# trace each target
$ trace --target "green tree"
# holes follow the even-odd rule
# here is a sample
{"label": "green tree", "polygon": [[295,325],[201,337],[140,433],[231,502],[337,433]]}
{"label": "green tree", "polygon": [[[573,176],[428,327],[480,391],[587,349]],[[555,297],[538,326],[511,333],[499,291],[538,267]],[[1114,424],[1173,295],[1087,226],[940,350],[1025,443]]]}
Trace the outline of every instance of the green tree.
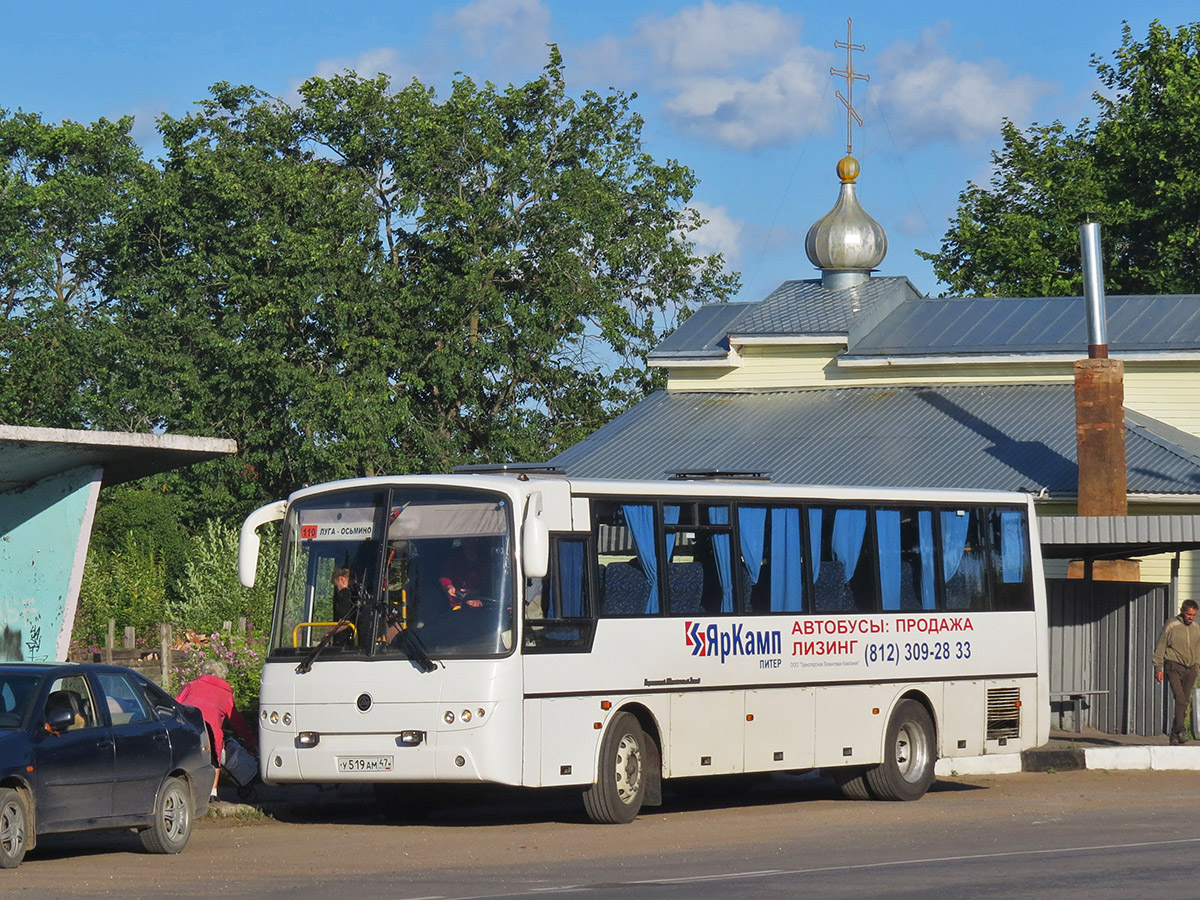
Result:
{"label": "green tree", "polygon": [[688,237],[702,223],[687,206],[695,180],[679,163],[656,164],[640,147],[641,121],[622,94],[569,99],[556,50],[542,78],[503,91],[459,77],[444,103],[419,82],[393,92],[386,77],[363,79],[351,74],[306,83],[296,110],[251,88],[219,85],[193,116],[159,121],[167,154],[162,172],[113,234],[112,268],[104,287],[119,302],[114,317],[124,356],[112,393],[130,398],[159,429],[233,436],[242,448],[239,456],[174,477],[173,488],[206,500],[202,519],[285,494],[301,483],[356,475],[443,469],[465,462],[544,457],[599,425],[646,389],[644,355],[683,310],[727,295],[737,282],[721,272],[721,258],[696,255]]}
{"label": "green tree", "polygon": [[252,589],[245,589],[237,579],[237,558],[240,524],[209,520],[201,531],[189,539],[183,575],[174,588],[179,599],[171,603],[171,620],[177,628],[212,634],[221,630],[225,621],[235,625],[240,618],[246,618],[258,635],[266,635],[269,629],[275,586],[275,572],[279,561],[280,537],[278,529],[263,529],[256,584]]}
{"label": "green tree", "polygon": [[[109,297],[100,289],[108,232],[127,210],[133,188],[149,168],[130,134],[132,118],[112,122],[102,119],[88,126],[64,120],[60,125],[45,123],[36,114],[0,111],[0,362],[6,374],[0,381],[0,422],[57,427],[77,427],[93,424],[97,417],[114,419],[108,406],[111,399],[98,390],[107,367],[107,329]],[[144,422],[124,422],[127,427],[142,427]]]}
{"label": "green tree", "polygon": [[310,81],[301,88],[303,131],[346,165],[367,175],[378,219],[368,290],[389,307],[396,327],[388,337],[405,351],[393,382],[410,400],[404,454],[419,467],[440,469],[462,462],[541,457],[584,436],[646,391],[645,355],[682,310],[728,295],[737,282],[722,273],[720,257],[695,255],[689,236],[703,223],[687,205],[696,181],[689,170],[673,161],[659,165],[640,148],[641,120],[624,94],[567,96],[560,54],[554,48],[542,78],[504,91],[460,77],[443,103],[418,81],[393,94],[385,77],[365,81],[352,74]]}
{"label": "green tree", "polygon": [[1002,128],[1003,148],[993,154],[994,173],[987,189],[972,183],[960,194],[958,210],[938,252],[919,254],[933,263],[935,273],[953,294],[1020,296],[1077,295],[1083,290],[1077,228],[1090,214],[1104,225],[1105,276],[1109,291],[1125,293],[1184,293],[1200,291],[1197,251],[1200,234],[1200,146],[1195,139],[1200,118],[1200,24],[1182,26],[1174,33],[1155,21],[1145,42],[1136,40],[1126,24],[1121,45],[1110,62],[1093,55],[1092,62],[1104,90],[1094,95],[1100,111],[1094,124],[1085,119],[1073,131],[1058,122],[1048,126],[1033,125],[1023,132],[1009,121]]}

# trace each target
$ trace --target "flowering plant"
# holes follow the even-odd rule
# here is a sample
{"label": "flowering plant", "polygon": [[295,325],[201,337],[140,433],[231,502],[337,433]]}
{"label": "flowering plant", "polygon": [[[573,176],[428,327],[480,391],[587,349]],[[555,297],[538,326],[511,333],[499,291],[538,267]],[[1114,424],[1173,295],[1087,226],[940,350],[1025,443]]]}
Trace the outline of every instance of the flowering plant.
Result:
{"label": "flowering plant", "polygon": [[187,643],[180,663],[171,672],[175,692],[202,674],[203,665],[212,658],[223,662],[228,670],[227,680],[233,688],[235,701],[239,709],[250,714],[248,718],[256,718],[262,667],[266,649],[266,639],[258,637],[251,627],[244,632],[216,633],[207,636],[208,640]]}

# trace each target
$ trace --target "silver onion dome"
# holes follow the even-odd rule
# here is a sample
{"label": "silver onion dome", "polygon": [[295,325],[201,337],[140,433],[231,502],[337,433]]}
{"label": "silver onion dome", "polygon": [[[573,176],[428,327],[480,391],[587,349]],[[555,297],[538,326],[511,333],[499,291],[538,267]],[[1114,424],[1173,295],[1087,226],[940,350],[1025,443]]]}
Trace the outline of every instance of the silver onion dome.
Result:
{"label": "silver onion dome", "polygon": [[842,182],[838,199],[832,210],[812,225],[808,232],[805,243],[806,254],[811,262],[822,271],[822,283],[826,288],[839,289],[850,287],[869,278],[870,272],[879,266],[887,253],[887,238],[883,228],[863,209],[857,198],[855,180],[859,173],[859,163],[851,156],[847,155],[837,163],[837,172]]}

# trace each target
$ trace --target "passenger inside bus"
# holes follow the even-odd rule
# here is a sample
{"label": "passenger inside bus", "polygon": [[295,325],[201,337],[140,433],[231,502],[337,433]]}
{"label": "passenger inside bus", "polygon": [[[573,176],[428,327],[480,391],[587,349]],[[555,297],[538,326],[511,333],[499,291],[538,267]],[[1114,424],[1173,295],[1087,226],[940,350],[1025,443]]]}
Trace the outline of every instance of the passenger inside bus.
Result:
{"label": "passenger inside bus", "polygon": [[471,596],[465,587],[456,587],[451,577],[442,577],[439,581],[441,587],[446,596],[450,610],[456,612],[461,610],[465,607],[479,608],[483,606],[483,601],[476,596]]}
{"label": "passenger inside bus", "polygon": [[355,604],[351,572],[349,568],[344,567],[335,569],[332,575],[332,582],[334,590],[333,601],[333,617],[338,622],[332,642],[338,646],[349,646],[356,642],[355,630],[358,626],[358,609]]}

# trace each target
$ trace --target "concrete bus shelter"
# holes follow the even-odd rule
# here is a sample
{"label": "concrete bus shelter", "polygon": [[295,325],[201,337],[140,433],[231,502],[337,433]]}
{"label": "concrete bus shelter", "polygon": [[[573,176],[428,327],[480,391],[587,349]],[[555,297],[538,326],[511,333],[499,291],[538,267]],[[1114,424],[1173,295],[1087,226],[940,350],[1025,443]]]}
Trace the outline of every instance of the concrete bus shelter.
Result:
{"label": "concrete bus shelter", "polygon": [[24,427],[0,425],[0,661],[22,660],[35,661],[66,659],[100,486],[118,484],[237,452],[235,441],[168,434],[142,434]]}

